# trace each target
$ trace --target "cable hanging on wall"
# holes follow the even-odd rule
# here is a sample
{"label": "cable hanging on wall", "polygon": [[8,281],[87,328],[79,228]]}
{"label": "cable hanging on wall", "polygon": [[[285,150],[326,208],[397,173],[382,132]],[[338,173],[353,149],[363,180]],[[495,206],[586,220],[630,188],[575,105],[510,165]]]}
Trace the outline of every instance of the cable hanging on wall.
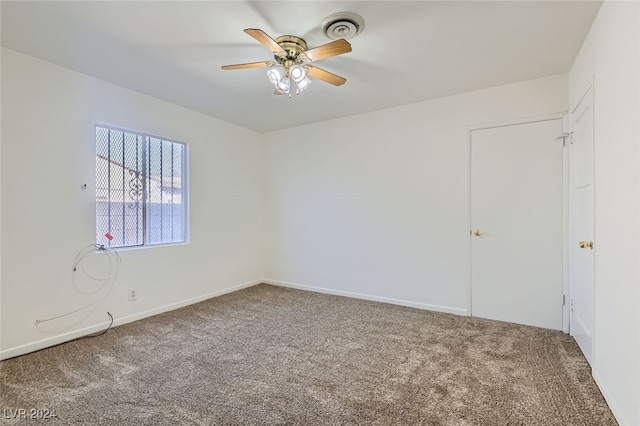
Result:
{"label": "cable hanging on wall", "polygon": [[[37,328],[44,324],[67,317],[85,310],[102,302],[110,292],[117,278],[121,262],[120,254],[116,250],[106,247],[101,244],[90,244],[79,251],[74,260],[72,272],[72,281],[73,285],[77,291],[85,295],[90,295],[104,292],[99,298],[88,304],[72,311],[52,317],[44,319],[37,319],[35,323]],[[90,254],[95,254],[104,255],[107,260],[105,272],[101,273],[93,271],[86,264],[86,260]],[[107,314],[110,318],[110,324],[106,329],[98,334],[82,337],[94,337],[106,333],[111,327],[113,323],[113,317],[108,311]],[[91,284],[88,289],[83,288],[78,282],[81,276]]]}

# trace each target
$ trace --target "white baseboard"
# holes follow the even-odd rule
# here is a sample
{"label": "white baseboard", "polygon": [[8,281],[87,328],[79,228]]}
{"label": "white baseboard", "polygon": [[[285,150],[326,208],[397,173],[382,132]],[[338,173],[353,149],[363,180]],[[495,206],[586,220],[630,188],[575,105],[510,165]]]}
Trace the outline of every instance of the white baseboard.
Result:
{"label": "white baseboard", "polygon": [[251,282],[245,283],[196,297],[146,311],[134,314],[114,320],[114,326],[121,325],[159,314],[165,312],[170,311],[206,300],[256,285],[265,282],[262,280],[257,280]]}
{"label": "white baseboard", "polygon": [[[119,318],[114,318],[113,326],[118,326],[173,310],[209,299],[256,285],[262,283],[322,293],[393,304],[427,310],[462,315],[469,315],[465,309],[461,309],[415,302],[404,300],[344,291],[274,280],[256,280],[181,301],[160,307]],[[110,324],[108,320],[94,325],[15,347],[0,351],[0,360],[7,359],[43,349],[103,330]]]}
{"label": "white baseboard", "polygon": [[349,297],[366,300],[387,303],[404,306],[427,310],[448,313],[465,316],[469,316],[466,309],[462,309],[416,302],[399,299],[383,297],[359,293],[338,290],[320,287],[299,284],[295,283],[274,280],[264,279],[264,283],[278,286],[310,291],[327,294]]}
{"label": "white baseboard", "polygon": [[612,412],[616,420],[620,426],[631,426],[632,424],[625,416],[619,408],[615,403],[615,398],[611,394],[608,388],[604,383],[596,370],[592,370],[592,376],[595,382],[599,389]]}
{"label": "white baseboard", "polygon": [[[108,327],[110,321],[105,322],[40,340],[34,342],[0,351],[0,360],[4,360],[10,358],[22,355],[56,345],[103,330]],[[264,280],[256,280],[202,295],[160,307],[126,316],[121,318],[114,319],[113,324],[114,327],[173,310],[226,294],[256,285],[264,282]]]}

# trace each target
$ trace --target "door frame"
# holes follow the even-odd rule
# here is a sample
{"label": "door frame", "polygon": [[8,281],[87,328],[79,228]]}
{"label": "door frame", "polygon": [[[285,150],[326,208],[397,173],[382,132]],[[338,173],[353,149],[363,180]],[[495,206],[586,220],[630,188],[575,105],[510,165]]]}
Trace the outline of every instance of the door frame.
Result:
{"label": "door frame", "polygon": [[[567,148],[570,122],[568,112],[557,113],[526,118],[507,120],[467,126],[466,158],[467,164],[467,231],[467,257],[466,261],[467,275],[467,297],[466,316],[472,316],[472,301],[471,240],[472,236],[471,197],[471,141],[472,131],[554,120],[562,120],[563,134],[558,137],[565,136],[562,154],[563,175],[562,180],[563,204],[562,209],[563,223],[562,264],[563,268],[562,275],[562,291],[564,298],[564,302],[562,306],[562,329],[563,333],[569,333],[570,315],[569,303],[570,299],[570,285],[569,268],[570,254],[569,250],[570,236],[570,206],[569,153]],[[563,143],[560,139],[557,143]]]}

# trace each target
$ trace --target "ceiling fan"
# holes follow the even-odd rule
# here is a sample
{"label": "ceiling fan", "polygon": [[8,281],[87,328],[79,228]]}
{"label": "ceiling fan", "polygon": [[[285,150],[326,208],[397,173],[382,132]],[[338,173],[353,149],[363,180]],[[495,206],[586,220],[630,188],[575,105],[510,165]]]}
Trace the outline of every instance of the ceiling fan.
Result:
{"label": "ceiling fan", "polygon": [[284,35],[274,39],[260,29],[251,28],[243,30],[249,35],[262,44],[274,54],[274,60],[221,66],[223,70],[247,69],[251,68],[270,67],[267,73],[269,80],[274,86],[276,95],[287,94],[291,97],[291,80],[295,83],[297,95],[311,83],[309,76],[337,86],[344,84],[346,79],[308,63],[347,53],[352,51],[351,44],[343,38],[309,50],[304,39],[290,35]]}

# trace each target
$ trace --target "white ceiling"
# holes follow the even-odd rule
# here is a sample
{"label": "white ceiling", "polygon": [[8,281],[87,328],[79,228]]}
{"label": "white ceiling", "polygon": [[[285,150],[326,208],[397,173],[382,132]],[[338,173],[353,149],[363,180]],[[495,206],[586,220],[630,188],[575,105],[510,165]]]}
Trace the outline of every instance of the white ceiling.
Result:
{"label": "white ceiling", "polygon": [[[260,132],[264,132],[446,96],[508,83],[568,72],[600,5],[601,1],[348,1],[344,2],[322,1],[77,1],[3,1],[1,5],[1,41],[4,46]],[[270,60],[273,54],[244,32],[243,28],[260,28],[273,37],[288,34],[304,37],[310,48],[330,42],[322,33],[320,27],[325,16],[341,11],[357,12],[366,20],[366,26],[361,35],[351,41],[353,52],[313,63],[322,68],[347,78],[347,83],[339,88],[317,80],[299,97],[274,96],[264,68],[229,71],[220,70],[221,65]]]}

